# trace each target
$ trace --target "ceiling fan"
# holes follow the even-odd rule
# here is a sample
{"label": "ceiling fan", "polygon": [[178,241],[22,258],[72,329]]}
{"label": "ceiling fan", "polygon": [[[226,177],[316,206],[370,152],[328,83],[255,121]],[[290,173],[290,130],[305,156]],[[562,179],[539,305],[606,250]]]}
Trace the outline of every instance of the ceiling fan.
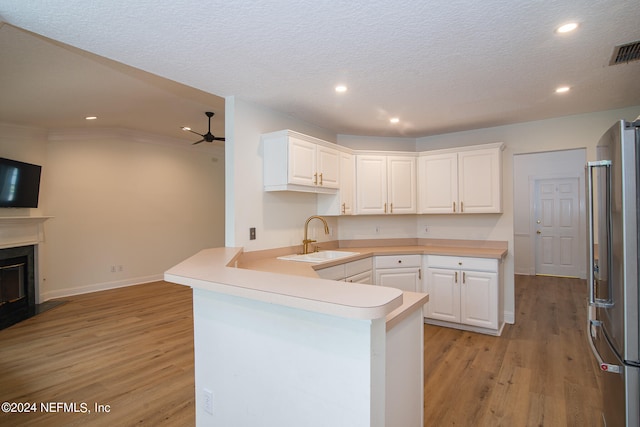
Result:
{"label": "ceiling fan", "polygon": [[211,132],[211,119],[215,113],[211,112],[205,112],[205,114],[208,118],[209,122],[208,128],[208,132],[205,134],[201,134],[196,132],[192,130],[188,127],[182,127],[182,130],[191,132],[198,135],[204,138],[194,143],[191,145],[195,145],[205,141],[207,142],[220,141],[225,141],[225,137],[215,137]]}

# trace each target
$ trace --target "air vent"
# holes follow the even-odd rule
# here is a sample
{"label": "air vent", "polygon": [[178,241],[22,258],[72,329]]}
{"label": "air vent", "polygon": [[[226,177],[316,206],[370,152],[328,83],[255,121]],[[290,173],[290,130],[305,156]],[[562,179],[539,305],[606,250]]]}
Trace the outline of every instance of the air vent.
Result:
{"label": "air vent", "polygon": [[640,60],[640,41],[636,41],[634,42],[618,46],[615,47],[610,63],[610,65],[614,65],[618,64],[627,63],[633,61]]}

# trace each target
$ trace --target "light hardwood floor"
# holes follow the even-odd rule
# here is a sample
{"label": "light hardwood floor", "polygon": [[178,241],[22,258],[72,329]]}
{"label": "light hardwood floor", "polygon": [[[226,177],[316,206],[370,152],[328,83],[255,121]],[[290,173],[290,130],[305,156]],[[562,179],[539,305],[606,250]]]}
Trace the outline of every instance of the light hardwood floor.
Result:
{"label": "light hardwood floor", "polygon": [[[36,402],[39,412],[27,414],[0,414],[0,425],[24,426],[104,426],[159,425],[182,426],[194,425],[193,333],[190,289],[163,282],[142,285],[67,298],[67,303],[0,332],[0,402]],[[599,426],[600,398],[594,368],[584,334],[586,319],[586,290],[584,280],[518,276],[516,281],[517,323],[506,327],[502,337],[493,337],[425,325],[425,426]],[[40,402],[57,402],[86,404],[91,413],[41,413]],[[109,405],[109,413],[95,413],[94,403]]]}
{"label": "light hardwood floor", "polygon": [[[67,303],[4,330],[0,331],[0,402],[48,402],[87,403],[91,413],[41,413],[19,414],[0,414],[0,425],[21,426],[98,426],[165,425],[186,426],[195,425],[192,309],[190,288],[158,282],[66,298]],[[110,405],[110,413],[95,413],[94,403]]]}
{"label": "light hardwood floor", "polygon": [[601,426],[601,397],[597,376],[597,365],[589,347],[586,334],[587,310],[587,286],[584,280],[537,276],[516,276],[516,324],[506,326],[501,337],[494,337],[425,325],[425,425],[440,426]]}

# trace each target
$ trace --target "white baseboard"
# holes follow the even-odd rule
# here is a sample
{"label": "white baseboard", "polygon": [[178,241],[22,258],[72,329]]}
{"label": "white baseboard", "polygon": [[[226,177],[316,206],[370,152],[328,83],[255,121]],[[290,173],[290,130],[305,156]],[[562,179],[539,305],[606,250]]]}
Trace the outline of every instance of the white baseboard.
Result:
{"label": "white baseboard", "polygon": [[515,322],[515,313],[512,311],[506,311],[502,314],[504,315],[504,322],[510,324],[514,324]]}
{"label": "white baseboard", "polygon": [[98,283],[72,288],[68,288],[41,293],[39,301],[44,302],[53,299],[83,294],[124,287],[164,280],[164,275],[162,274],[149,276],[132,278],[117,281]]}

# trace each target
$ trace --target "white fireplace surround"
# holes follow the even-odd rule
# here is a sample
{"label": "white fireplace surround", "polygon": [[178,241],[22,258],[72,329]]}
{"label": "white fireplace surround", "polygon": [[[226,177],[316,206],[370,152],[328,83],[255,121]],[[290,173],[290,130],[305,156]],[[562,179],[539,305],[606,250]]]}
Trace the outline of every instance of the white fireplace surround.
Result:
{"label": "white fireplace surround", "polygon": [[38,244],[45,241],[43,222],[53,217],[47,216],[0,216],[0,249],[34,245],[35,257],[35,294],[36,304],[40,303],[40,287],[38,249]]}

